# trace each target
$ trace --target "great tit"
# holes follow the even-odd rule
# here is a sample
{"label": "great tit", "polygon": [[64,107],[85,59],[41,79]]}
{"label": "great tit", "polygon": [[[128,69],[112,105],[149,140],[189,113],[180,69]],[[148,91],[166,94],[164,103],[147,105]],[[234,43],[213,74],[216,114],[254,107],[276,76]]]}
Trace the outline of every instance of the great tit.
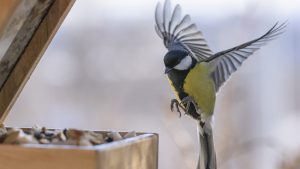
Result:
{"label": "great tit", "polygon": [[216,169],[216,157],[214,147],[211,122],[215,106],[216,94],[224,83],[242,64],[245,60],[262,46],[282,33],[286,26],[286,22],[282,24],[277,23],[267,32],[258,38],[227,50],[222,51],[214,54],[209,48],[205,39],[194,23],[192,23],[189,15],[181,16],[181,7],[177,4],[173,10],[171,7],[170,1],[166,0],[163,7],[158,1],[155,12],[155,29],[159,37],[163,39],[164,45],[168,50],[164,57],[165,71],[171,86],[175,94],[176,98],[171,101],[171,111],[176,104],[178,112],[180,107],[189,115],[198,121],[198,126],[200,146],[200,153],[197,168],[204,169]]}

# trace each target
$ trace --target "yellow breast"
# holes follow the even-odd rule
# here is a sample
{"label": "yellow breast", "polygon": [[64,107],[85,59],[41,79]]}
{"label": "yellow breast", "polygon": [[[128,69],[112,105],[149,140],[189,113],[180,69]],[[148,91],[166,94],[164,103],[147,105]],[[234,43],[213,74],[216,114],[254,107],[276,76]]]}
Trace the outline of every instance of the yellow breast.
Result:
{"label": "yellow breast", "polygon": [[210,75],[209,69],[207,63],[203,62],[202,63],[198,63],[193,69],[191,69],[184,82],[183,88],[186,93],[194,99],[198,106],[201,110],[204,116],[208,117],[212,115],[214,110],[215,101],[216,95],[214,83]]}

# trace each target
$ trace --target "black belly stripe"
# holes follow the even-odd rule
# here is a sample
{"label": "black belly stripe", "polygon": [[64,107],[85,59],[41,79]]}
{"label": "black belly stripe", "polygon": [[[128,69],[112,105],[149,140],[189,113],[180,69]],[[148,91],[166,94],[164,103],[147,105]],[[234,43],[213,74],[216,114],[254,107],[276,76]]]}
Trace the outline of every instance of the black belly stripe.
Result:
{"label": "black belly stripe", "polygon": [[[178,94],[178,95],[181,100],[187,96],[189,95],[184,91],[183,87],[185,79],[189,71],[190,70],[180,71],[172,69],[168,74],[168,77],[171,81],[175,89]],[[194,106],[195,105],[191,105],[189,110],[189,114],[193,116],[194,118],[198,118],[199,115],[196,110]]]}

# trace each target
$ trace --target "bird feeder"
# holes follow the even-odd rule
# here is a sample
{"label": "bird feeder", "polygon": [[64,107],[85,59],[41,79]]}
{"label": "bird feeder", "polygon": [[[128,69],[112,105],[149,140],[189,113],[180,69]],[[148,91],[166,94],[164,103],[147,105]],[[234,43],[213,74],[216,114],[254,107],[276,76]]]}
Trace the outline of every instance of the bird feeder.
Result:
{"label": "bird feeder", "polygon": [[[10,110],[48,46],[75,1],[76,0],[32,0],[28,1],[10,0],[1,0],[0,3],[0,122],[3,123]],[[120,169],[157,169],[158,163],[158,135],[150,133],[139,133],[137,136],[96,146],[91,146],[87,147],[81,146],[54,145],[30,144],[12,145],[0,144],[0,160],[1,168],[28,169],[54,169]],[[106,133],[104,130],[99,133]]]}

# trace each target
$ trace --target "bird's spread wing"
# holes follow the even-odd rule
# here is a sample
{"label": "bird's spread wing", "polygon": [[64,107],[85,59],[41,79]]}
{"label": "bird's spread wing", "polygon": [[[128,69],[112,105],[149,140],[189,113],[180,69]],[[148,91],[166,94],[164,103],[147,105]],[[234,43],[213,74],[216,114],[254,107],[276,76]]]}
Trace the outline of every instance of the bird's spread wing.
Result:
{"label": "bird's spread wing", "polygon": [[266,33],[262,36],[258,38],[230,49],[217,53],[213,56],[207,59],[206,62],[208,62],[212,67],[212,77],[215,83],[216,92],[220,88],[225,81],[229,78],[232,73],[236,71],[238,67],[240,67],[245,60],[262,46],[266,44],[268,41],[272,40],[282,33],[283,33],[283,29],[287,26],[285,21],[284,23],[279,25],[277,22],[267,33]]}
{"label": "bird's spread wing", "polygon": [[201,32],[199,31],[194,23],[192,23],[189,15],[184,15],[184,17],[181,16],[181,7],[177,4],[172,11],[171,5],[169,0],[166,0],[163,7],[162,7],[160,3],[157,4],[155,14],[155,20],[156,22],[155,29],[158,35],[164,40],[164,46],[169,50],[179,49],[177,50],[187,50],[193,58],[194,57],[197,61],[201,61],[206,59],[213,55],[206,42]]}

